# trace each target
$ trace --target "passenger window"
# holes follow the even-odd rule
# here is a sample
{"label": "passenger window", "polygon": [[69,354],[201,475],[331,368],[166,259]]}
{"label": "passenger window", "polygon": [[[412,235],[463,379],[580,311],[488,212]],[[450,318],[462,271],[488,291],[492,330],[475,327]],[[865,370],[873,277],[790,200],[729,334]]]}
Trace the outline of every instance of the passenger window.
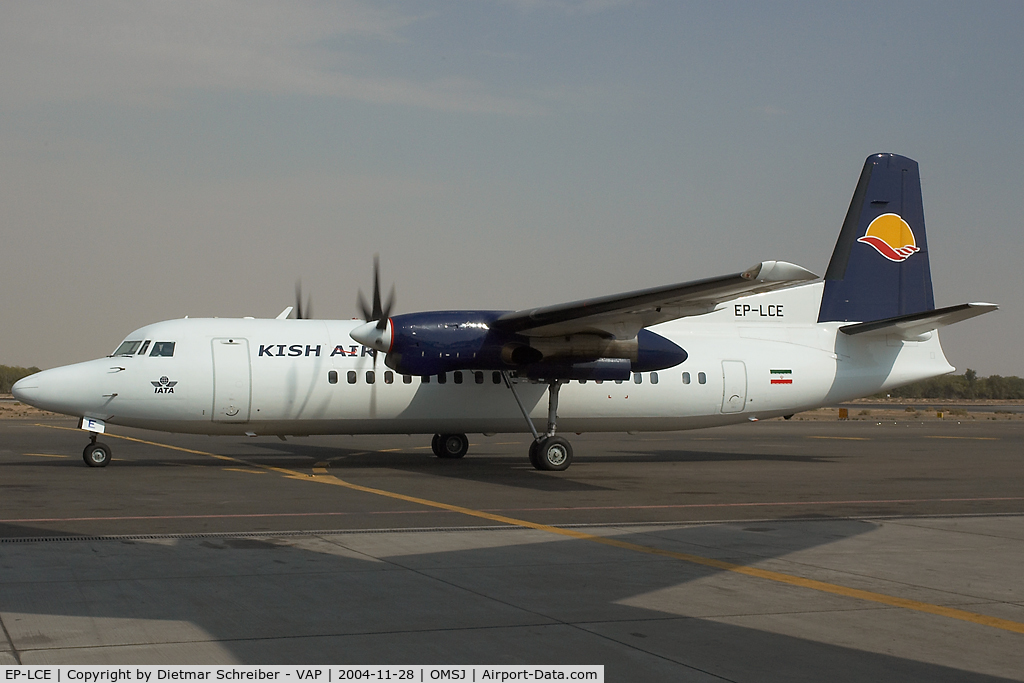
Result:
{"label": "passenger window", "polygon": [[445,384],[447,380],[446,373],[440,373],[437,377],[437,382],[440,384]]}
{"label": "passenger window", "polygon": [[706,374],[703,372],[699,372],[698,375],[698,380],[699,384],[706,384]]}
{"label": "passenger window", "polygon": [[329,383],[333,385],[338,383],[338,374],[336,370],[332,370],[328,372],[328,379]]}
{"label": "passenger window", "polygon": [[169,357],[173,356],[175,346],[175,342],[155,342],[149,357]]}
{"label": "passenger window", "polygon": [[690,374],[687,372],[683,372],[682,375],[682,381],[684,385],[686,385],[690,384]]}
{"label": "passenger window", "polygon": [[622,384],[623,382],[623,380],[619,379],[615,380],[614,380],[616,384]]}
{"label": "passenger window", "polygon": [[597,379],[596,378],[595,383],[600,385],[601,384],[603,383],[603,380],[599,379]]}
{"label": "passenger window", "polygon": [[586,384],[586,381],[588,380],[583,379],[579,379],[578,382],[580,384]]}
{"label": "passenger window", "polygon": [[347,376],[347,380],[349,384],[355,384],[357,380],[357,375],[356,371],[348,371]]}
{"label": "passenger window", "polygon": [[658,384],[659,380],[659,378],[657,372],[651,372],[651,374],[650,378],[651,384]]}
{"label": "passenger window", "polygon": [[454,384],[463,384],[463,373],[460,371],[455,371],[453,374]]}
{"label": "passenger window", "polygon": [[365,376],[367,384],[374,384],[375,380],[375,372],[371,370],[372,371],[367,371]]}
{"label": "passenger window", "polygon": [[138,352],[138,355],[145,355],[149,347],[151,342],[150,340],[146,340]]}
{"label": "passenger window", "polygon": [[492,371],[492,384],[502,384],[502,376],[500,371]]}
{"label": "passenger window", "polygon": [[112,356],[119,356],[134,355],[142,342],[140,341],[124,341],[117,349]]}
{"label": "passenger window", "polygon": [[635,384],[641,384],[642,382],[642,374],[640,373],[634,373],[633,378]]}
{"label": "passenger window", "polygon": [[384,375],[384,380],[385,384],[392,384],[394,381],[394,373],[391,371],[386,371]]}
{"label": "passenger window", "polygon": [[474,371],[474,380],[476,384],[483,384],[484,380],[483,372],[478,371]]}
{"label": "passenger window", "polygon": [[403,375],[403,383],[406,384],[411,384],[412,382],[412,376],[410,375]]}

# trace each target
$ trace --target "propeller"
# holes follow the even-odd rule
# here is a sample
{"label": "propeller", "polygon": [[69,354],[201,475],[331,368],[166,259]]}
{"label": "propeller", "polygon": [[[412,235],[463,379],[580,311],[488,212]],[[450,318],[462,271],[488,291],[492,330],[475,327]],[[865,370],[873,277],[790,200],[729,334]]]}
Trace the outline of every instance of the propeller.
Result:
{"label": "propeller", "polygon": [[361,290],[357,292],[357,305],[367,323],[351,331],[350,336],[356,341],[373,349],[373,368],[375,380],[371,387],[370,406],[370,417],[376,417],[377,407],[377,382],[376,374],[378,355],[389,351],[393,337],[393,330],[389,329],[389,318],[395,299],[395,290],[393,284],[385,306],[381,303],[379,267],[379,256],[374,254],[374,267],[372,308],[368,306]]}
{"label": "propeller", "polygon": [[301,280],[296,280],[295,293],[296,303],[295,307],[296,319],[312,319],[312,311],[311,296],[307,297],[305,309],[303,308],[302,301],[302,295]]}
{"label": "propeller", "polygon": [[374,254],[374,273],[373,304],[372,308],[368,307],[361,289],[357,292],[357,302],[364,319],[368,322],[376,321],[376,329],[383,331],[386,327],[395,299],[395,290],[393,284],[390,291],[386,306],[382,307],[380,289],[379,266],[379,255]]}

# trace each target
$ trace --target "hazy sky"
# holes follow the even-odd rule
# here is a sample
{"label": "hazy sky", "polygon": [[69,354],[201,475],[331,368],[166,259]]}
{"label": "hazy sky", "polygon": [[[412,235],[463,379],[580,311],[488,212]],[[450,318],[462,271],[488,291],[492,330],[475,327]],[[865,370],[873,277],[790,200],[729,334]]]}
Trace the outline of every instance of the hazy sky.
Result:
{"label": "hazy sky", "polygon": [[866,155],[894,151],[920,161],[936,304],[995,301],[1003,310],[943,331],[944,349],[958,371],[1022,375],[1024,255],[1024,3],[778,3],[492,0],[445,2],[31,2],[0,3],[0,364],[48,367],[106,355],[135,327],[178,316],[274,316],[292,302],[294,283],[300,277],[319,317],[353,317],[357,287],[370,287],[372,254],[380,252],[385,285],[396,283],[399,312],[452,308],[523,308],[738,271],[764,259],[785,259],[823,274]]}

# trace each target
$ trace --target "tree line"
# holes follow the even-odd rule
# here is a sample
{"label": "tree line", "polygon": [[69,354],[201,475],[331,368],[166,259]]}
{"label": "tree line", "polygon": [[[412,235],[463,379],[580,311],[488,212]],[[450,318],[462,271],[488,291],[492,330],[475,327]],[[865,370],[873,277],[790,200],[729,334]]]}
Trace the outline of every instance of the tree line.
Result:
{"label": "tree line", "polygon": [[25,368],[0,365],[0,393],[5,394],[11,393],[11,388],[15,382],[24,377],[41,371],[38,367]]}
{"label": "tree line", "polygon": [[1024,378],[1013,376],[1004,377],[997,375],[986,377],[978,377],[975,371],[969,368],[961,375],[947,375],[917,382],[876,395],[878,397],[890,396],[896,398],[953,399],[1024,399]]}

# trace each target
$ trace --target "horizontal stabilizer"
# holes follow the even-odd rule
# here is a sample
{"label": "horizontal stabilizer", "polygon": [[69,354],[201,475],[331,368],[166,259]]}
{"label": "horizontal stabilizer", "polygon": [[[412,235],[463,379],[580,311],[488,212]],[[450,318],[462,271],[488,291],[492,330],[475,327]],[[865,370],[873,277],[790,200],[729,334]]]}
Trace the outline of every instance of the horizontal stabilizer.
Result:
{"label": "horizontal stabilizer", "polygon": [[874,321],[843,326],[838,329],[848,335],[895,336],[908,341],[918,340],[920,336],[936,329],[978,316],[997,309],[998,305],[987,303],[968,303],[939,309]]}
{"label": "horizontal stabilizer", "polygon": [[818,278],[815,274],[799,266],[781,261],[764,261],[740,273],[539,308],[518,311],[504,315],[492,324],[493,329],[536,337],[557,336],[586,333],[623,339],[634,338],[640,329],[686,316],[699,315],[713,311],[718,304],[743,296],[776,290]]}

